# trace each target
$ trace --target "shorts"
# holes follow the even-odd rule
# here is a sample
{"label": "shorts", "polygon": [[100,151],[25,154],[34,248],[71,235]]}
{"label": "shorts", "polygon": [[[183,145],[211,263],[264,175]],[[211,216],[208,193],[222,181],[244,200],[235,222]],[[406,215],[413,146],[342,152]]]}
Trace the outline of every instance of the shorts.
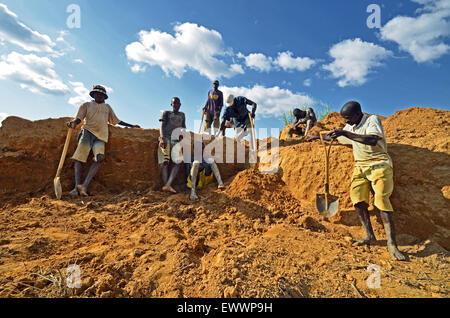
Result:
{"label": "shorts", "polygon": [[212,124],[214,123],[214,128],[219,129],[220,127],[220,122],[219,117],[215,117],[215,116],[208,113],[206,113],[205,126],[205,131],[207,131],[210,129],[211,129]]}
{"label": "shorts", "polygon": [[78,145],[76,150],[71,159],[84,163],[86,163],[89,156],[91,149],[94,155],[94,161],[97,162],[97,155],[105,155],[105,142],[100,140],[93,134],[86,129],[82,129],[78,137]]}
{"label": "shorts", "polygon": [[[211,170],[210,175],[207,175],[207,173],[206,169],[204,169],[199,172],[198,179],[196,186],[196,190],[199,190],[203,188],[212,183],[213,183],[214,179],[214,175]],[[192,187],[191,178],[190,174],[187,178],[187,186],[190,190]]]}
{"label": "shorts", "polygon": [[171,154],[173,147],[179,142],[177,141],[169,141],[167,138],[166,141],[166,146],[167,147],[163,148],[160,146],[158,148],[158,164],[161,165],[166,163],[170,163],[170,162],[172,158],[172,154]]}
{"label": "shorts", "polygon": [[352,179],[350,195],[353,204],[355,205],[362,202],[369,204],[370,194],[371,187],[374,192],[374,204],[380,211],[393,212],[393,208],[390,201],[390,197],[394,189],[393,172],[392,167],[387,164],[381,164],[368,167],[355,167]]}

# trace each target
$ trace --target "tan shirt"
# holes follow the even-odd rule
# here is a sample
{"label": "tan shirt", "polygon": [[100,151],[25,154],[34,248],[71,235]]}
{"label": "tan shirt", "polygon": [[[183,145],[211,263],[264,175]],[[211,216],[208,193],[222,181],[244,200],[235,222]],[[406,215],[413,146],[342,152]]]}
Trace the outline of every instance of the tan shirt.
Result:
{"label": "tan shirt", "polygon": [[121,121],[117,117],[109,104],[98,104],[94,101],[85,103],[80,107],[76,118],[81,120],[81,121],[85,120],[85,125],[82,127],[95,135],[98,139],[107,143],[109,135],[108,127],[108,123],[115,125],[119,124]]}
{"label": "tan shirt", "polygon": [[388,155],[386,138],[384,132],[381,121],[378,116],[365,114],[358,126],[345,125],[344,130],[361,135],[375,135],[379,137],[377,144],[374,146],[367,145],[351,140],[346,137],[342,136],[338,138],[339,143],[343,144],[352,145],[354,153],[355,166],[368,167],[382,163],[386,163],[393,167],[393,163],[391,157]]}

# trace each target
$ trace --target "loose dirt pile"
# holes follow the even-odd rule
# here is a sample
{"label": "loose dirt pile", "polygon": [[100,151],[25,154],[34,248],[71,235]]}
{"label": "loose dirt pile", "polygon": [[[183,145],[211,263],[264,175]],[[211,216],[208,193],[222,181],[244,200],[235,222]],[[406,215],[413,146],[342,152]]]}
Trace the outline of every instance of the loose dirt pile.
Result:
{"label": "loose dirt pile", "polygon": [[[0,297],[53,297],[57,296],[108,297],[448,297],[449,289],[449,190],[450,170],[448,144],[441,138],[431,139],[437,146],[409,144],[418,139],[413,134],[422,134],[424,113],[442,115],[441,121],[448,123],[450,113],[425,109],[405,110],[384,121],[390,150],[395,166],[396,189],[393,196],[400,249],[408,254],[410,262],[400,263],[391,260],[385,246],[385,236],[377,212],[371,216],[379,244],[369,247],[353,247],[350,240],[363,236],[363,232],[347,198],[353,159],[351,149],[335,145],[332,156],[331,192],[340,196],[343,209],[333,220],[323,220],[312,205],[316,192],[323,192],[323,149],[319,142],[301,143],[297,140],[280,142],[280,168],[277,174],[263,175],[252,169],[242,170],[246,165],[221,165],[227,189],[219,192],[214,184],[199,192],[200,200],[189,202],[187,190],[171,197],[159,191],[160,174],[156,166],[157,131],[112,128],[106,163],[94,183],[92,191],[95,195],[86,199],[63,197],[62,202],[54,199],[52,183],[65,137],[64,119],[31,122],[16,118],[6,119],[0,132]],[[69,264],[78,264],[81,271],[81,289],[68,289],[65,284]],[[370,274],[366,268],[372,264],[378,265],[381,271],[381,289],[369,289],[366,282]],[[331,114],[316,130],[337,128],[343,125],[338,114]],[[64,191],[71,190],[72,164],[69,159],[63,173]],[[392,118],[401,118],[405,123],[404,135],[397,135]],[[443,136],[448,129],[447,123],[441,130],[434,130],[433,136]],[[74,150],[75,138],[69,152]]]}

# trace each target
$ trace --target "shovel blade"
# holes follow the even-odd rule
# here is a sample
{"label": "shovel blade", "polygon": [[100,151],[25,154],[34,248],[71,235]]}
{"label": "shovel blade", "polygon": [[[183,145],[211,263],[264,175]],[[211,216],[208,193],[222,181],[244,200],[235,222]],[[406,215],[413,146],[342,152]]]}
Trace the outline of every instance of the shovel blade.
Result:
{"label": "shovel blade", "polygon": [[57,199],[60,200],[62,196],[62,188],[60,180],[60,177],[56,177],[54,180],[54,184],[55,194]]}
{"label": "shovel blade", "polygon": [[334,196],[329,194],[327,196],[328,200],[325,199],[325,194],[317,194],[316,199],[316,206],[320,214],[324,216],[325,217],[330,218],[337,214],[337,213],[339,209],[339,197]]}

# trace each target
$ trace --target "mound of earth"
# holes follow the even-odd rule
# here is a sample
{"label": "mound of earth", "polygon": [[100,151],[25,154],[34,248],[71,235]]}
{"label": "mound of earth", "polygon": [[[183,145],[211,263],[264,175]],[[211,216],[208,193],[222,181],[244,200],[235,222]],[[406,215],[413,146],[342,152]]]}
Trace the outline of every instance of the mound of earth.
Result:
{"label": "mound of earth", "polygon": [[[394,163],[394,178],[396,187],[391,199],[395,210],[396,226],[399,233],[413,235],[422,239],[433,239],[447,249],[450,249],[450,211],[449,188],[450,172],[449,127],[450,112],[432,109],[414,108],[398,112],[393,116],[383,120],[389,151]],[[319,141],[311,143],[286,144],[280,148],[280,172],[290,191],[305,205],[313,205],[316,193],[324,193],[325,163],[324,148]],[[333,221],[345,224],[359,223],[354,214],[349,194],[353,164],[353,153],[351,147],[337,145],[332,148],[330,163],[330,191],[340,197],[340,212]],[[322,130],[330,130],[343,127],[344,123],[336,120],[339,114],[333,112],[310,133],[317,134]]]}
{"label": "mound of earth", "polygon": [[[72,119],[67,118],[42,120],[33,122],[16,117],[10,117],[3,121],[0,131],[0,182],[0,194],[23,193],[27,195],[44,192],[50,193],[53,187],[53,180],[55,176],[68,130],[65,123]],[[106,159],[90,188],[93,193],[105,192],[118,193],[125,191],[156,189],[162,187],[161,170],[157,163],[157,155],[159,130],[127,129],[109,126],[109,140],[106,150]],[[67,156],[61,177],[62,187],[66,193],[73,188],[73,162],[70,158],[76,148],[79,129],[73,132]],[[218,164],[225,179],[246,168],[247,164]],[[184,176],[179,179],[181,185],[185,179]],[[92,163],[92,153],[87,162]],[[88,169],[84,169],[85,175]],[[225,156],[222,161],[225,162]]]}
{"label": "mound of earth", "polygon": [[[111,140],[107,152],[108,159],[93,184],[93,196],[86,198],[63,197],[61,201],[54,199],[52,183],[67,131],[64,126],[66,119],[32,122],[12,117],[3,122],[0,137],[0,297],[347,297],[448,297],[449,251],[449,151],[442,137],[449,127],[422,135],[424,114],[442,116],[440,120],[448,122],[449,112],[417,108],[404,111],[384,120],[390,153],[394,160],[396,189],[392,199],[395,209],[399,248],[408,255],[409,262],[394,262],[387,251],[384,231],[377,212],[371,213],[375,234],[380,241],[369,247],[354,247],[351,241],[362,236],[363,232],[348,197],[353,161],[352,150],[342,146],[333,146],[331,170],[331,192],[340,196],[341,211],[334,219],[326,220],[319,216],[314,206],[315,194],[323,192],[323,148],[319,142],[280,141],[279,168],[276,174],[261,174],[257,168],[247,169],[248,164],[220,164],[227,189],[219,191],[214,183],[199,191],[199,201],[190,202],[189,193],[180,182],[180,194],[170,196],[160,191],[160,172],[156,164],[157,131],[111,128]],[[371,289],[367,283],[369,266],[376,264],[380,269],[382,289]],[[81,280],[79,288],[69,289],[64,283],[70,276],[68,266],[72,264],[79,265]],[[330,114],[314,131],[328,130],[344,126],[338,114]],[[64,168],[63,188],[70,191],[72,178],[72,164],[69,159]],[[402,124],[397,127],[392,119],[397,116]],[[69,153],[73,152],[76,139],[74,135]]]}

